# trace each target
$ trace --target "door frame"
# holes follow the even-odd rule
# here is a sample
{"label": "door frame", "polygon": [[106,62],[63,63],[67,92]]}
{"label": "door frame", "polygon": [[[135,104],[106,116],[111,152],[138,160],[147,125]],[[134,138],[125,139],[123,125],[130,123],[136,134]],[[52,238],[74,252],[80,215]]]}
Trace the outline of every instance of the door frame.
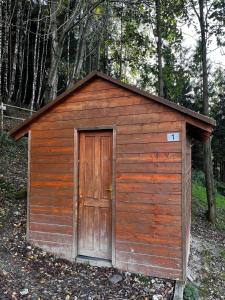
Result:
{"label": "door frame", "polygon": [[[111,231],[112,236],[111,263],[113,267],[115,264],[115,248],[116,240],[115,227],[116,221],[115,223],[116,217],[116,126],[114,125],[111,126],[107,125],[103,125],[101,126],[97,126],[89,127],[91,126],[74,128],[74,174],[73,178],[74,182],[73,199],[73,227],[72,248],[72,252],[71,256],[73,261],[77,259],[78,253],[78,195],[79,189],[78,185],[79,179],[79,156],[78,156],[80,144],[79,141],[79,136],[80,132],[85,131],[95,131],[112,130],[112,190],[112,233]],[[96,258],[98,265],[101,259]],[[103,264],[104,266],[104,260],[102,260]]]}

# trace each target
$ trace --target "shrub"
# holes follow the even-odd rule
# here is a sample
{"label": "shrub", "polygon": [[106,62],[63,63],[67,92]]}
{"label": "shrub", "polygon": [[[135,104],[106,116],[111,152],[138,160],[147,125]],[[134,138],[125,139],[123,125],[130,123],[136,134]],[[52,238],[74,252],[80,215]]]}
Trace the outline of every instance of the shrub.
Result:
{"label": "shrub", "polygon": [[196,286],[190,283],[189,283],[187,284],[186,285],[184,291],[183,299],[186,300],[198,300],[199,298],[198,290],[197,290]]}

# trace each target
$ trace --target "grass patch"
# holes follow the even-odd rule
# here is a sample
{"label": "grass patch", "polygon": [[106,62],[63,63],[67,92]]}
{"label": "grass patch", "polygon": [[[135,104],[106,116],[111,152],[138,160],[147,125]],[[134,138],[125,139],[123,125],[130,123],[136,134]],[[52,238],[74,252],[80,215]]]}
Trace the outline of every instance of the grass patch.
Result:
{"label": "grass patch", "polygon": [[187,283],[185,287],[184,292],[183,299],[186,300],[197,300],[199,299],[199,295],[197,287],[193,284],[191,283]]}
{"label": "grass patch", "polygon": [[225,260],[225,250],[222,250],[220,253],[221,258]]}
{"label": "grass patch", "polygon": [[[207,202],[206,191],[205,187],[204,187],[197,183],[193,182],[192,189],[193,198],[195,198],[199,200],[201,205],[204,207],[207,207]],[[225,197],[217,193],[216,196],[216,207],[219,208],[224,208],[225,210]]]}

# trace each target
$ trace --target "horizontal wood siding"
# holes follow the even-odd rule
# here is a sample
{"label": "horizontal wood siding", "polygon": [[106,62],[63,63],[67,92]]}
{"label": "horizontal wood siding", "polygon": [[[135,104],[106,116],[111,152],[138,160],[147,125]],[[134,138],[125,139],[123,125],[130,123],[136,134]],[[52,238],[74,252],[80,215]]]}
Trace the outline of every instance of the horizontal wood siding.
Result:
{"label": "horizontal wood siding", "polygon": [[182,134],[183,115],[167,107],[138,95],[101,79],[95,79],[94,81],[70,96],[61,104],[54,107],[32,124],[30,209],[30,239],[35,243],[57,254],[62,253],[65,245],[65,257],[72,258],[71,247],[72,243],[73,211],[73,184],[73,168],[74,146],[73,135],[74,129],[99,126],[114,126],[116,131],[116,145],[115,184],[116,188],[115,229],[115,267],[132,272],[138,272],[167,278],[180,279],[182,262],[181,247],[181,171],[182,149],[181,142],[167,142],[167,132],[178,132]]}
{"label": "horizontal wood siding", "polygon": [[29,209],[30,213],[29,236],[30,242],[46,250],[71,260],[72,250],[73,214],[72,215],[73,201],[73,141],[73,129],[68,129],[56,131],[53,130],[39,131],[32,130],[32,136],[30,156],[31,160],[30,169],[30,205]]}

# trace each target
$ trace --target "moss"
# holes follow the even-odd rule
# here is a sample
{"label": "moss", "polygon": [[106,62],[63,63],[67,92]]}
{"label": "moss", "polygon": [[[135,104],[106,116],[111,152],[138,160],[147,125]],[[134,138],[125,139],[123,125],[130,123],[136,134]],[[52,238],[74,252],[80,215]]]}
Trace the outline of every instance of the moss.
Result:
{"label": "moss", "polygon": [[202,255],[203,259],[206,264],[209,264],[212,258],[209,250],[207,249],[206,249],[202,251]]}
{"label": "moss", "polygon": [[18,191],[15,193],[15,199],[16,199],[18,200],[23,199],[27,197],[27,190],[26,189],[22,189]]}
{"label": "moss", "polygon": [[221,258],[225,260],[225,250],[222,250],[220,253]]}
{"label": "moss", "polygon": [[189,283],[187,284],[186,285],[184,290],[183,299],[186,300],[197,300],[199,299],[199,295],[198,290],[196,286],[190,283]]}

